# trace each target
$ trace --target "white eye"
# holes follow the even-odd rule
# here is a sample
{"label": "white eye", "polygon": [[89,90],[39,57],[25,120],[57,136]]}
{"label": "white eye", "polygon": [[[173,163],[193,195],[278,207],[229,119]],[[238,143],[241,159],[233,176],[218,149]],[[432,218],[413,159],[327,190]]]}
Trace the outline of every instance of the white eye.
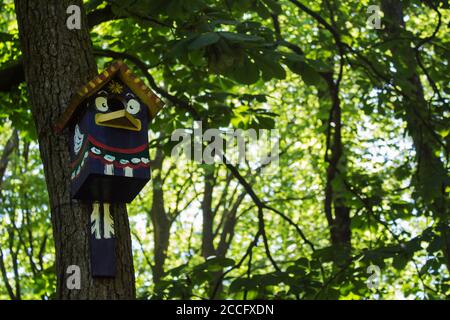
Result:
{"label": "white eye", "polygon": [[108,111],[108,107],[107,98],[105,97],[98,97],[95,99],[95,103],[97,110],[103,112]]}
{"label": "white eye", "polygon": [[133,115],[137,114],[140,110],[140,104],[137,100],[133,99],[132,99],[128,101],[127,106],[127,112]]}

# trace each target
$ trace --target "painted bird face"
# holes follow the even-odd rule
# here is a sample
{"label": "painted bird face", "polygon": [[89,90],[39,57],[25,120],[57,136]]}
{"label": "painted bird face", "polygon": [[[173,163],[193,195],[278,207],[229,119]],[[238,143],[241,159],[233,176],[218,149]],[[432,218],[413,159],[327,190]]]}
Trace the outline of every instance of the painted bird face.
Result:
{"label": "painted bird face", "polygon": [[93,103],[96,111],[95,122],[98,126],[102,126],[133,131],[142,131],[142,120],[140,119],[143,113],[142,106],[138,98],[128,89],[121,83],[117,81],[111,81],[106,90],[102,90],[98,92]]}
{"label": "painted bird face", "polygon": [[148,109],[134,93],[124,84],[118,79],[114,79],[88,100],[88,121],[89,133],[100,142],[108,145],[125,149],[135,148],[148,142],[148,137],[147,133],[148,125]]}

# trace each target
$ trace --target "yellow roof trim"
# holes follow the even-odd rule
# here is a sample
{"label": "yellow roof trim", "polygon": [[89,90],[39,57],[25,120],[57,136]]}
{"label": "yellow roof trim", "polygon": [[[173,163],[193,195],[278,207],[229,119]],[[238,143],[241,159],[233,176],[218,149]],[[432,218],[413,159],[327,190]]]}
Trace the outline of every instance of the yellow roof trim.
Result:
{"label": "yellow roof trim", "polygon": [[154,118],[158,112],[164,105],[163,103],[150,88],[147,87],[141,79],[135,76],[126,64],[123,61],[119,60],[114,62],[105,70],[93,79],[79,91],[74,95],[69,105],[64,112],[55,126],[56,130],[59,132],[66,128],[78,112],[84,100],[98,92],[102,88],[115,76],[118,74],[120,79],[133,91],[148,108],[150,116],[150,120]]}

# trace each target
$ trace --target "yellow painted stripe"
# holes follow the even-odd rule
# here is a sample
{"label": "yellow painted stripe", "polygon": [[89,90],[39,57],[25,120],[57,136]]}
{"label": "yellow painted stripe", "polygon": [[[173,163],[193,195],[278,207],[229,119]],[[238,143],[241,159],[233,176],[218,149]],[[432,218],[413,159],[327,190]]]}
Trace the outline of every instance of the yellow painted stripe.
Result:
{"label": "yellow painted stripe", "polygon": [[105,77],[109,77],[109,73],[106,69],[103,73],[103,74]]}

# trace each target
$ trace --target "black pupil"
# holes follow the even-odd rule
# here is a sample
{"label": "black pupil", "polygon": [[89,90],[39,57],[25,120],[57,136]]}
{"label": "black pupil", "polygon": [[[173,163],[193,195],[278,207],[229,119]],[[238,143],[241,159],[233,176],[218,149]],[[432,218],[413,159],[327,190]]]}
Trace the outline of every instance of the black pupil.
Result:
{"label": "black pupil", "polygon": [[111,97],[113,98],[108,98],[108,106],[111,111],[116,111],[124,109],[124,105],[121,100],[117,99],[119,98]]}

